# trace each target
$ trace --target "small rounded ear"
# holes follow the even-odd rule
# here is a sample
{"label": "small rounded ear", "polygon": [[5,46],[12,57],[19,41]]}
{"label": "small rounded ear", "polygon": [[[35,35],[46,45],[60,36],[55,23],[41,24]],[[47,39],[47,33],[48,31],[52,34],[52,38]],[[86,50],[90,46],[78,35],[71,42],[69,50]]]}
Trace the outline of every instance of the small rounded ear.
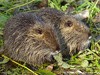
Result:
{"label": "small rounded ear", "polygon": [[88,18],[89,16],[89,12],[90,14],[89,10],[85,10],[77,14],[73,15],[72,16],[78,20],[82,20]]}
{"label": "small rounded ear", "polygon": [[65,23],[65,27],[71,27],[73,24],[73,22],[69,20],[66,22]]}

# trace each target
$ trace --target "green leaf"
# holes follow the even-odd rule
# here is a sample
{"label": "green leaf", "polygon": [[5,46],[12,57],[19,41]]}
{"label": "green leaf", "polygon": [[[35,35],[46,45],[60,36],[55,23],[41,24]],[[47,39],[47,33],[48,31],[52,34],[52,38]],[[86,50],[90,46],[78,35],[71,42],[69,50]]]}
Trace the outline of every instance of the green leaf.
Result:
{"label": "green leaf", "polygon": [[67,68],[66,69],[70,67],[70,65],[63,61],[62,60],[62,55],[63,54],[59,53],[55,55],[54,54],[54,59],[59,63],[57,64],[63,68]]}
{"label": "green leaf", "polygon": [[62,65],[63,63],[62,59],[62,55],[63,54],[59,53],[53,56],[54,58],[58,63],[58,65]]}
{"label": "green leaf", "polygon": [[67,5],[63,6],[61,8],[64,12],[67,8]]}
{"label": "green leaf", "polygon": [[0,27],[3,27],[5,22],[6,22],[8,18],[9,17],[5,14],[0,13]]}
{"label": "green leaf", "polygon": [[70,65],[65,62],[62,62],[64,63],[60,66],[66,69],[72,67]]}
{"label": "green leaf", "polygon": [[82,67],[87,67],[89,64],[90,63],[86,60],[84,60],[81,64]]}
{"label": "green leaf", "polygon": [[8,62],[10,60],[8,58],[4,57],[4,60],[0,62],[0,64],[4,64]]}
{"label": "green leaf", "polygon": [[40,75],[56,75],[56,74],[50,71],[46,70],[41,70],[41,69],[36,72]]}

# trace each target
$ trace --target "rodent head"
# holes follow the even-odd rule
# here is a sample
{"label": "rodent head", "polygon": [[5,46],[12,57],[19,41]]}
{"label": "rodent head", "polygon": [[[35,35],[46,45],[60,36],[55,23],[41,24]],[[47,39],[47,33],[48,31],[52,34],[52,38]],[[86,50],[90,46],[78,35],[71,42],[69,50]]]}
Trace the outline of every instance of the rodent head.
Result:
{"label": "rodent head", "polygon": [[[41,21],[41,22],[36,22],[33,27],[30,27],[29,31],[30,30],[29,32],[28,35],[34,37],[35,40],[37,40],[38,42],[42,43],[43,46],[45,44],[45,47],[48,47],[51,48],[52,51],[56,51],[56,50],[59,50],[59,45],[58,42],[57,42],[55,34],[54,34],[55,32],[53,31],[53,28],[52,25],[50,25],[49,23],[45,23]],[[41,22],[42,22],[42,23]]]}
{"label": "rodent head", "polygon": [[90,32],[88,27],[83,23],[80,21],[79,21],[73,17],[71,16],[66,15],[62,16],[60,20],[61,22],[60,23],[60,27],[59,27],[61,31],[62,38],[61,41],[63,39],[64,40],[63,44],[64,42],[63,46],[65,43],[65,47],[66,46],[68,51],[69,51],[70,54],[73,54],[81,50],[84,50],[89,44],[90,40],[89,40],[91,36],[90,37]]}

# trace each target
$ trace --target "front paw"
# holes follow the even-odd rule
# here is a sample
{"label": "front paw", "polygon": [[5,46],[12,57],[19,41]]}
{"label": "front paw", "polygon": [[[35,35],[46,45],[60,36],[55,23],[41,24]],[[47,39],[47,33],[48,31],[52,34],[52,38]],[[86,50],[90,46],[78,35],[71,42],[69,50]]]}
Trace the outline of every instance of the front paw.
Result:
{"label": "front paw", "polygon": [[56,52],[51,52],[50,55],[54,56],[55,55],[61,52],[62,51],[54,51]]}

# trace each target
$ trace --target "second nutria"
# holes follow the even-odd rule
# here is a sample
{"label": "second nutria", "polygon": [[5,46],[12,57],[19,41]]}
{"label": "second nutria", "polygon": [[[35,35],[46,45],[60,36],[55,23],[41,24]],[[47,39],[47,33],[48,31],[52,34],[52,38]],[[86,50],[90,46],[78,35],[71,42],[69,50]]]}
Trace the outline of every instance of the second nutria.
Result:
{"label": "second nutria", "polygon": [[68,15],[67,15],[63,12],[50,8],[49,9],[45,9],[40,11],[40,12],[37,13],[38,16],[42,18],[43,21],[47,23],[51,23],[51,26],[52,24],[55,31],[56,29],[56,35],[57,35],[56,39],[58,40],[60,45],[60,49],[64,51],[64,52],[66,56],[66,51],[68,56],[68,54],[73,54],[81,50],[83,50],[90,44],[91,34],[89,29],[84,23],[77,19],[76,19],[77,17],[76,16]]}
{"label": "second nutria", "polygon": [[88,46],[89,42],[90,32],[88,27],[83,23],[79,21],[73,17],[69,15],[67,15],[62,12],[52,8],[48,8],[44,9],[41,9],[40,11],[33,13],[21,13],[14,16],[6,23],[4,30],[4,51],[3,53],[8,56],[14,59],[14,60],[21,61],[25,62],[32,65],[38,65],[42,64],[46,62],[52,62],[53,58],[51,57],[58,52],[62,52],[62,55],[66,55],[73,54],[77,51],[83,50]]}

